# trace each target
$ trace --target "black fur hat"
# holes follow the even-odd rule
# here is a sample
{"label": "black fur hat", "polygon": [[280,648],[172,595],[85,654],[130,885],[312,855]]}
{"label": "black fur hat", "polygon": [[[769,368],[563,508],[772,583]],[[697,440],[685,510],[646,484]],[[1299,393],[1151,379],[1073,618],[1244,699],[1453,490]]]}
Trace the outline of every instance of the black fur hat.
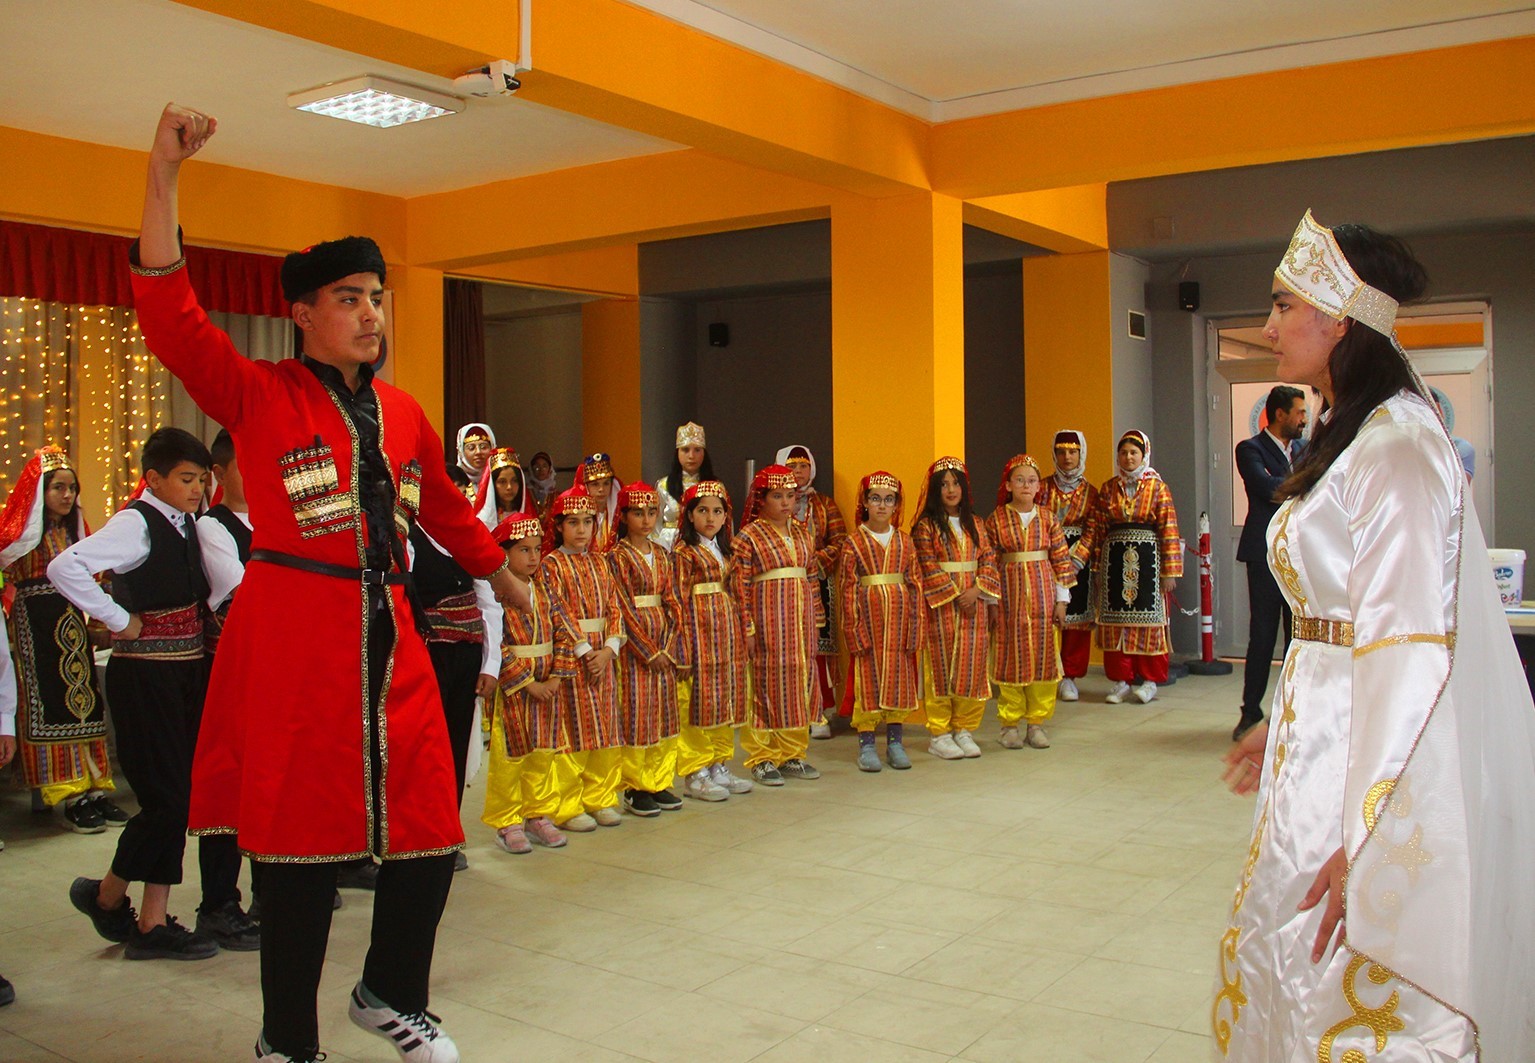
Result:
{"label": "black fur hat", "polygon": [[369,237],[349,236],[317,244],[286,256],[281,267],[281,282],[284,298],[291,303],[305,295],[353,274],[370,272],[378,274],[381,284],[385,279],[386,266],[378,245]]}

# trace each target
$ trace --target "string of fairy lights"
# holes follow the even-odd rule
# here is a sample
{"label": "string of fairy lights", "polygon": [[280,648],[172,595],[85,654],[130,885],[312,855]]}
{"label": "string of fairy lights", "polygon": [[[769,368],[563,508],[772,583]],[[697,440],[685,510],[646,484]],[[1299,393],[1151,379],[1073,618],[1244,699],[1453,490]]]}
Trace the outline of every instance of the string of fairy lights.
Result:
{"label": "string of fairy lights", "polygon": [[91,514],[113,513],[137,483],[140,450],[154,428],[169,422],[171,411],[171,377],[146,348],[134,314],[129,308],[51,303],[22,298],[0,298],[0,493],[7,493],[36,448],[50,442],[61,446],[78,462],[83,504]]}

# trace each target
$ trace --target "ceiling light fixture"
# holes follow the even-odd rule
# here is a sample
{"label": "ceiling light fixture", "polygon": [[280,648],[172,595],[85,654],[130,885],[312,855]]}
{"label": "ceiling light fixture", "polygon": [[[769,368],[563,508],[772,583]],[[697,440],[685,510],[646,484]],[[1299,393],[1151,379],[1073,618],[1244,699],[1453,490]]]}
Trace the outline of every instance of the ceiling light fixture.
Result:
{"label": "ceiling light fixture", "polygon": [[385,128],[421,121],[463,111],[466,105],[464,99],[373,76],[363,76],[288,95],[288,105],[296,109],[369,126]]}

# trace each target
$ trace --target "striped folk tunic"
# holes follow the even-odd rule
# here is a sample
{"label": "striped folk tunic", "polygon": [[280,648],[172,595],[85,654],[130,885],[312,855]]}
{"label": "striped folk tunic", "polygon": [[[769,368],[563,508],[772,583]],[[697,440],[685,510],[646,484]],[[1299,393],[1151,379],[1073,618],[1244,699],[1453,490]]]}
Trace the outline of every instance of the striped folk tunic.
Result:
{"label": "striped folk tunic", "polygon": [[[1052,510],[1065,535],[1069,550],[1085,534],[1093,512],[1098,507],[1099,491],[1084,479],[1071,492],[1062,492],[1053,476],[1043,479],[1036,501],[1037,507]],[[1068,620],[1062,627],[1067,630],[1092,630],[1092,604],[1085,586],[1080,586],[1074,590],[1072,604],[1068,610]],[[1078,584],[1089,584],[1091,577],[1091,566],[1089,562],[1078,573]],[[1089,618],[1085,621],[1072,619],[1079,614],[1078,603]]]}
{"label": "striped folk tunic", "polygon": [[[788,536],[765,520],[757,519],[743,529],[733,542],[734,565],[730,581],[747,632],[756,635],[755,654],[751,657],[752,726],[765,730],[807,728],[813,709],[819,711],[813,662],[817,651],[817,628],[822,616],[818,572],[812,539],[802,523],[791,520]],[[800,574],[788,575],[781,570],[800,569]]]}
{"label": "striped folk tunic", "polygon": [[559,676],[561,691],[569,687],[578,667],[574,654],[574,646],[582,635],[541,581],[535,578],[530,583],[531,614],[513,609],[504,610],[499,707],[507,757],[518,758],[539,750],[570,751],[570,739],[564,728],[559,696],[545,703],[534,699],[526,689],[530,684]]}
{"label": "striped folk tunic", "polygon": [[887,549],[862,525],[844,541],[838,568],[839,610],[844,642],[851,656],[864,711],[887,710],[915,710],[922,699],[916,658],[922,644],[924,607],[921,575],[915,545],[907,532],[894,528]]}
{"label": "striped folk tunic", "polygon": [[1021,684],[1060,679],[1061,672],[1052,619],[1057,585],[1068,587],[1075,585],[1075,572],[1062,531],[1050,510],[1036,505],[1033,518],[1025,528],[1024,519],[1010,504],[999,505],[985,521],[997,557],[1002,588],[1001,602],[994,615],[991,648],[991,677],[1000,683]]}
{"label": "striped folk tunic", "polygon": [[[977,544],[961,529],[952,537],[925,515],[913,526],[912,535],[918,556],[924,595],[930,610],[926,630],[927,666],[935,695],[985,700],[991,696],[988,673],[989,615],[1002,591],[996,560],[984,522],[976,520]],[[978,585],[984,595],[972,616],[966,617],[956,604],[961,592]]]}
{"label": "striped folk tunic", "polygon": [[[624,628],[618,594],[605,560],[601,555],[568,553],[556,548],[542,562],[542,580],[594,651],[602,649],[607,638],[624,638]],[[566,735],[574,752],[596,750],[623,745],[616,667],[609,667],[597,682],[589,677],[584,661],[578,659],[573,680],[561,684],[557,698]]]}
{"label": "striped folk tunic", "polygon": [[838,556],[848,536],[845,520],[836,502],[831,496],[812,490],[796,507],[796,519],[801,520],[812,541],[817,567],[821,575],[818,584],[821,611],[818,629],[818,654],[829,657],[836,655],[836,626],[832,615],[835,605],[833,582],[836,574]]}
{"label": "striped folk tunic", "polygon": [[653,543],[649,555],[643,554],[625,539],[618,542],[606,556],[616,585],[627,638],[619,659],[620,711],[624,746],[644,748],[679,734],[676,670],[682,619],[675,583],[672,559],[665,549]]}
{"label": "striped folk tunic", "polygon": [[746,679],[747,659],[742,618],[737,600],[728,593],[727,566],[707,546],[691,545],[679,540],[673,555],[684,620],[683,636],[679,641],[683,667],[692,667],[693,685],[690,707],[691,725],[702,729],[742,725],[746,719]]}
{"label": "striped folk tunic", "polygon": [[[1136,481],[1134,493],[1127,493],[1123,479],[1115,476],[1099,489],[1099,501],[1082,540],[1072,552],[1084,562],[1092,558],[1097,595],[1101,597],[1109,584],[1104,568],[1106,553],[1101,549],[1106,532],[1115,525],[1146,524],[1154,526],[1160,546],[1161,576],[1182,577],[1183,569],[1178,522],[1170,490],[1162,480],[1156,477]],[[1095,641],[1102,650],[1116,650],[1129,654],[1154,655],[1168,653],[1170,648],[1167,625],[1139,626],[1104,624],[1100,616]]]}

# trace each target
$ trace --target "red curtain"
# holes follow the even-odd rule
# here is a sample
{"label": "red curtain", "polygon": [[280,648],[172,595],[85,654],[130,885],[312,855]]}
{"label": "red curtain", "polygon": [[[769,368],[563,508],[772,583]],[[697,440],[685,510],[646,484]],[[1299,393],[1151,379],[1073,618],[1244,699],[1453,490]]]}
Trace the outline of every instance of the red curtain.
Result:
{"label": "red curtain", "polygon": [[[41,301],[89,305],[132,306],[132,298],[127,254],[130,238],[47,226],[0,221],[0,296],[33,298]],[[287,318],[289,311],[280,286],[281,257],[188,246],[185,250],[190,281],[205,310]]]}

